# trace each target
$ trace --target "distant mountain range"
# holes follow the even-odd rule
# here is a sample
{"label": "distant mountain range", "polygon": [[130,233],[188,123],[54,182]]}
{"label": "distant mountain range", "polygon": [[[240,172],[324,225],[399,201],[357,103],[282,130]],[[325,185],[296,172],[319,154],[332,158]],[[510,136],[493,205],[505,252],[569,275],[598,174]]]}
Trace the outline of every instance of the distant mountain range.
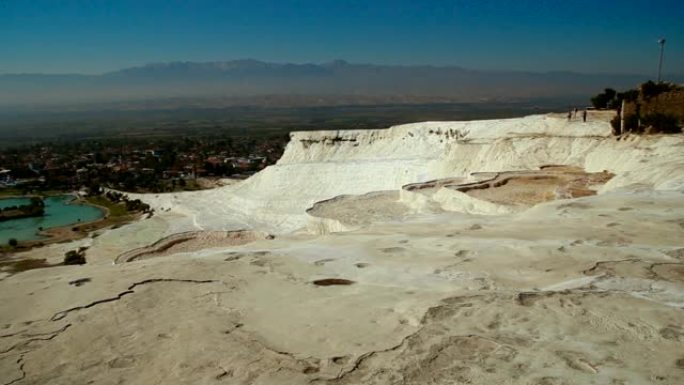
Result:
{"label": "distant mountain range", "polygon": [[[606,87],[626,89],[648,80],[649,76],[633,74],[587,74],[568,72],[546,72],[482,71],[454,67],[353,64],[340,60],[322,64],[282,64],[248,60],[237,60],[221,62],[176,62],[146,65],[98,75],[0,74],[0,107],[9,108],[24,106],[82,106],[100,103],[117,103],[128,108],[143,108],[148,103],[178,107],[186,105],[311,105],[459,102],[494,102],[552,98],[586,98]],[[680,75],[670,79],[676,82],[684,82],[684,76]]]}

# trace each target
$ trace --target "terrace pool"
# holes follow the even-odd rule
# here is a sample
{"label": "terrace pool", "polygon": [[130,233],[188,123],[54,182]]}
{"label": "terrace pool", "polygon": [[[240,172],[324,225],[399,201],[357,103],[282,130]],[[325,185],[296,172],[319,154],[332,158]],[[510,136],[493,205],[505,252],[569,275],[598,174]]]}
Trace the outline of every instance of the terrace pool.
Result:
{"label": "terrace pool", "polygon": [[[106,213],[101,209],[94,206],[83,204],[73,204],[75,197],[71,195],[62,195],[49,197],[45,199],[45,215],[41,217],[37,217],[16,219],[0,222],[0,245],[8,243],[9,239],[14,238],[19,241],[34,240],[38,240],[46,237],[39,235],[40,228],[46,229],[94,221],[103,218]],[[0,199],[0,208],[28,204],[30,198],[7,198],[5,199]]]}

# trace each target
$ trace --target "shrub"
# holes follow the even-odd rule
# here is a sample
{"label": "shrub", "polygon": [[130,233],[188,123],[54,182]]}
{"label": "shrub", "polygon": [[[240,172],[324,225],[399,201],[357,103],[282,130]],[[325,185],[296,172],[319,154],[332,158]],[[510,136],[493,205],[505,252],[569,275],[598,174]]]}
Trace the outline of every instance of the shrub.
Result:
{"label": "shrub", "polygon": [[682,131],[678,124],[677,117],[671,114],[659,113],[654,113],[644,116],[643,121],[644,125],[649,127],[649,133],[681,133]]}
{"label": "shrub", "polygon": [[[636,114],[630,114],[625,116],[625,132],[639,133],[642,131],[639,125],[639,120]],[[612,131],[614,135],[620,135],[620,116],[615,116],[610,122],[612,127]]]}
{"label": "shrub", "polygon": [[625,115],[625,131],[629,132],[640,133],[644,130],[640,127],[639,123],[639,119],[638,115],[635,114]]}
{"label": "shrub", "polygon": [[15,247],[19,244],[18,243],[17,239],[13,238],[10,238],[8,242],[9,246],[14,247]]}
{"label": "shrub", "polygon": [[667,83],[654,83],[653,81],[649,81],[640,85],[640,89],[642,97],[647,100],[651,98],[656,97],[660,94],[666,92],[670,91],[676,88],[674,85]]}
{"label": "shrub", "polygon": [[612,130],[612,134],[616,136],[620,134],[620,122],[621,120],[619,115],[616,115],[616,116],[612,118],[610,122]]}
{"label": "shrub", "polygon": [[86,263],[85,255],[81,252],[80,254],[77,250],[72,250],[65,253],[64,262],[65,265],[81,265]]}

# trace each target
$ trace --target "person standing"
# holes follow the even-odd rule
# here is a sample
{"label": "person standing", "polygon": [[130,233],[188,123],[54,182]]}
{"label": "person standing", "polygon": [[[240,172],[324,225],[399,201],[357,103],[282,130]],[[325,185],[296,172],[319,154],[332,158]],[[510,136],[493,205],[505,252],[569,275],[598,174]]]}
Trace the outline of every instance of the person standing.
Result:
{"label": "person standing", "polygon": [[586,122],[587,118],[587,111],[585,108],[582,114],[583,122]]}

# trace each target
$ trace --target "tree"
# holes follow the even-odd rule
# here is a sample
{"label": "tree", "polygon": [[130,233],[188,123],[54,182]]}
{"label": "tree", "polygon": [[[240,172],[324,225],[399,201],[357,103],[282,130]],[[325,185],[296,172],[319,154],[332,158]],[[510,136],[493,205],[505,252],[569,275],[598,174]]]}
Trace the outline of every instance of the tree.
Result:
{"label": "tree", "polygon": [[591,102],[594,107],[598,109],[603,109],[607,108],[616,97],[617,93],[614,89],[610,88],[606,88],[603,92],[591,98]]}
{"label": "tree", "polygon": [[607,99],[610,100],[614,99],[617,93],[614,89],[610,88],[606,88],[604,91],[604,93]]}
{"label": "tree", "polygon": [[634,89],[623,92],[617,94],[617,100],[621,101],[624,100],[627,102],[636,102],[639,96],[639,91]]}

